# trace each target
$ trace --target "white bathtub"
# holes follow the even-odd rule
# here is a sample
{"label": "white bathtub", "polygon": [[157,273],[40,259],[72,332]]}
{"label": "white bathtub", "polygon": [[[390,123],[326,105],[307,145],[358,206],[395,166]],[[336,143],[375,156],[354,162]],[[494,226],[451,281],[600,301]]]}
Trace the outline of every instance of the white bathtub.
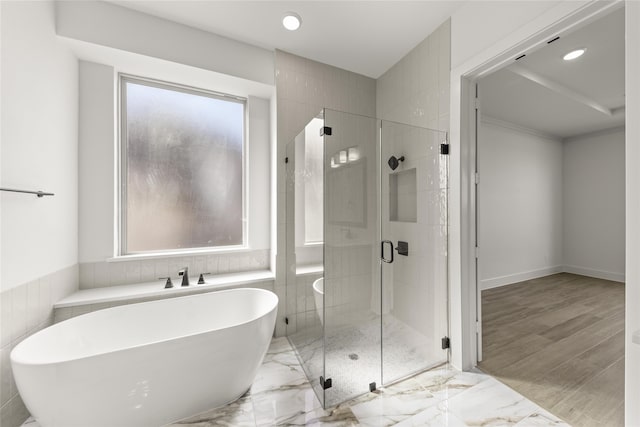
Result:
{"label": "white bathtub", "polygon": [[11,362],[17,386],[28,409],[43,427],[103,426],[107,427],[144,426],[157,427],[233,401],[249,390],[270,343],[275,323],[278,299],[272,292],[259,289],[236,289],[110,308],[76,317],[49,327],[29,337],[15,347],[11,354]]}

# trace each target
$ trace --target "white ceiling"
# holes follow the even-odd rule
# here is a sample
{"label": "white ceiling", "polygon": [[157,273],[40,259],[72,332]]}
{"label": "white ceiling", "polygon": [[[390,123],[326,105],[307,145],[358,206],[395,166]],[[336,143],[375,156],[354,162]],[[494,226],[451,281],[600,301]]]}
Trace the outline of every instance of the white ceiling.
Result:
{"label": "white ceiling", "polygon": [[[620,8],[608,15],[569,34],[562,34],[560,39],[533,52],[513,64],[486,77],[480,83],[481,114],[563,138],[624,125],[624,9]],[[561,58],[568,52],[578,48],[587,48],[586,54],[573,61],[565,61]],[[600,110],[612,112],[609,116]]]}
{"label": "white ceiling", "polygon": [[[113,0],[115,4],[271,50],[279,49],[311,59],[371,77],[378,78],[432,32],[462,5],[464,1],[404,1],[400,0],[386,1],[219,1],[145,1]],[[281,18],[287,11],[294,11],[302,17],[303,22],[301,28],[295,32],[286,31],[281,24]]]}

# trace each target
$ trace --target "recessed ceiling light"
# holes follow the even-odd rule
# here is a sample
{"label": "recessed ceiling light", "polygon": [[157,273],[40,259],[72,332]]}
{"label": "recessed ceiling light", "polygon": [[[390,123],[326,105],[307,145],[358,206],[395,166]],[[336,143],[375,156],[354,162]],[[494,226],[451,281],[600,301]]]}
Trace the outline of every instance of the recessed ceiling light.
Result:
{"label": "recessed ceiling light", "polygon": [[282,21],[282,23],[285,28],[290,31],[294,31],[298,29],[301,25],[302,20],[301,19],[299,15],[293,12],[288,12],[283,16]]}
{"label": "recessed ceiling light", "polygon": [[581,56],[585,53],[586,49],[583,48],[581,49],[574,50],[564,55],[563,59],[566,61],[572,60],[577,58]]}

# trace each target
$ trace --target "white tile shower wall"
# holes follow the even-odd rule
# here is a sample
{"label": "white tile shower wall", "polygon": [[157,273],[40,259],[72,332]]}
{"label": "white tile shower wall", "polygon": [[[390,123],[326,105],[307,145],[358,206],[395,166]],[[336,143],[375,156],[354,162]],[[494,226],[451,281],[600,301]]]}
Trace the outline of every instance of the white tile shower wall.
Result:
{"label": "white tile shower wall", "polygon": [[22,424],[29,414],[22,401],[13,378],[9,356],[12,349],[20,342],[29,336],[53,323],[53,305],[61,299],[78,290],[78,264],[69,267],[5,291],[0,294],[1,307],[0,342],[0,423],[3,427],[16,427]]}
{"label": "white tile shower wall", "polygon": [[[376,83],[374,79],[277,50],[275,62],[276,67],[277,125],[278,140],[277,147],[277,210],[278,214],[276,256],[276,292],[280,299],[279,315],[276,325],[276,335],[280,336],[297,331],[293,320],[285,330],[284,318],[287,314],[287,306],[293,310],[297,305],[295,269],[295,260],[292,244],[287,255],[285,237],[288,231],[292,236],[293,231],[293,221],[288,222],[285,214],[286,190],[285,166],[283,161],[286,151],[286,146],[324,107],[371,117],[375,117],[376,99]],[[288,282],[286,272],[290,272]]]}
{"label": "white tile shower wall", "polygon": [[377,80],[377,116],[385,120],[395,121],[442,131],[448,131],[449,125],[450,38],[451,20],[447,20],[436,30]]}
{"label": "white tile shower wall", "polygon": [[184,267],[188,267],[191,280],[197,279],[200,273],[208,273],[213,275],[256,270],[268,270],[270,266],[270,251],[266,249],[227,254],[214,254],[197,256],[109,262],[80,263],[80,289],[88,289],[153,281],[161,277],[171,276],[175,280],[179,280],[178,271]]}
{"label": "white tile shower wall", "polygon": [[[326,264],[332,266],[327,271],[324,281],[324,306],[319,307],[321,311],[325,309],[324,323],[331,326],[345,325],[349,324],[364,312],[370,310],[372,283],[371,266],[373,258],[371,254],[371,245],[358,245],[356,246],[336,247],[326,250],[330,258],[326,260]],[[323,272],[308,274],[296,274],[295,285],[287,286],[287,314],[289,318],[289,333],[302,330],[308,326],[316,326],[319,321],[319,316],[313,289],[313,284],[315,280],[323,276]]]}
{"label": "white tile shower wall", "polygon": [[[408,154],[399,171],[415,167],[417,174],[417,222],[389,222],[388,212],[383,212],[383,228],[394,240],[403,240],[409,243],[409,257],[397,256],[392,267],[383,272],[385,280],[383,312],[389,312],[427,337],[436,344],[443,330],[446,334],[447,276],[447,221],[446,180],[441,179],[437,151],[440,141],[408,127],[388,126],[389,134],[385,134],[383,126],[383,157],[393,154],[384,152],[385,148]],[[380,119],[448,132],[449,127],[450,75],[450,23],[449,19],[377,80],[377,114]],[[388,180],[383,179],[383,195],[389,193]]]}
{"label": "white tile shower wall", "polygon": [[314,281],[322,277],[322,273],[312,273],[310,274],[300,274],[296,276],[296,281],[295,286],[291,286],[292,289],[287,289],[287,315],[289,318],[291,328],[287,328],[290,332],[295,326],[296,330],[306,328],[308,323],[313,321],[313,325],[319,323],[319,319],[314,297],[313,288],[312,288]]}

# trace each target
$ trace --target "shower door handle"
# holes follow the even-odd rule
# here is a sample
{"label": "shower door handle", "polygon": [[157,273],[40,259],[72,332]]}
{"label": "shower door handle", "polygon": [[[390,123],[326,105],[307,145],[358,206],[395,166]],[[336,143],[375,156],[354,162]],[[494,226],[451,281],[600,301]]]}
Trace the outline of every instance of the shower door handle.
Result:
{"label": "shower door handle", "polygon": [[[388,240],[385,240],[381,241],[381,260],[386,263],[392,263],[394,260],[394,251],[393,242],[392,242]],[[389,259],[385,258],[384,252],[384,248],[385,244],[388,244],[390,248],[391,258]]]}

